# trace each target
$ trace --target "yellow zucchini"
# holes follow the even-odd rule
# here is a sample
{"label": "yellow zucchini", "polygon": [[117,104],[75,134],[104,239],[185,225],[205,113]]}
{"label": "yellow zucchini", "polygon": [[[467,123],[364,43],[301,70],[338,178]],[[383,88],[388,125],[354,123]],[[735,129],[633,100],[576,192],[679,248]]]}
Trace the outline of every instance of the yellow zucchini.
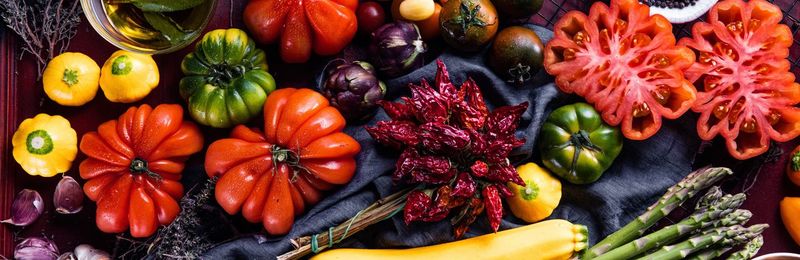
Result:
{"label": "yellow zucchini", "polygon": [[370,259],[391,260],[432,260],[436,259],[481,260],[529,259],[542,260],[567,260],[583,251],[587,247],[588,234],[585,226],[573,224],[565,220],[556,219],[542,222],[500,232],[442,244],[416,248],[404,249],[337,249],[326,251],[312,258],[312,260],[366,260]]}

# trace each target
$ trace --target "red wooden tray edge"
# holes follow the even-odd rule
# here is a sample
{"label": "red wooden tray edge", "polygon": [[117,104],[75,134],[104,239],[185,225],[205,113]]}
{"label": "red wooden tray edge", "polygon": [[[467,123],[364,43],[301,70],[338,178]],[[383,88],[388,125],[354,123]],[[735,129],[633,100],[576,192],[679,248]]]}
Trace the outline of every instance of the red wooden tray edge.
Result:
{"label": "red wooden tray edge", "polygon": [[[11,143],[11,138],[16,127],[15,124],[17,120],[16,106],[15,102],[17,93],[15,86],[17,70],[16,70],[15,35],[7,30],[2,30],[0,33],[0,73],[6,74],[0,82],[0,115],[2,118],[0,125],[0,140],[6,140],[6,142],[0,142],[0,176],[0,218],[4,219],[10,216],[11,205],[15,193],[14,180],[14,171],[11,170],[13,165]],[[12,257],[12,253],[14,245],[13,233],[9,225],[4,224],[0,226],[0,256]]]}

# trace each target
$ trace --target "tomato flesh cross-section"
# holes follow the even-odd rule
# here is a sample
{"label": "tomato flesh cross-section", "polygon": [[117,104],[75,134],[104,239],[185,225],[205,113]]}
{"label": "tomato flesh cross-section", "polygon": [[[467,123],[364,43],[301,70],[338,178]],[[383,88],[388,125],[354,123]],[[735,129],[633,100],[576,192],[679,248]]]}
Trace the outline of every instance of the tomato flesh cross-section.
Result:
{"label": "tomato flesh cross-section", "polygon": [[624,136],[629,139],[640,140],[649,138],[661,128],[662,118],[677,119],[690,108],[696,98],[696,91],[690,82],[684,78],[683,71],[689,67],[695,59],[692,51],[685,47],[676,46],[671,24],[661,15],[650,15],[648,6],[639,3],[635,0],[611,0],[610,7],[600,2],[593,3],[588,16],[578,11],[567,12],[554,26],[555,37],[546,45],[544,66],[548,73],[555,76],[557,85],[562,91],[582,96],[600,112],[604,121],[614,126],[621,125]]}
{"label": "tomato flesh cross-section", "polygon": [[709,12],[707,22],[697,22],[692,29],[692,38],[682,38],[678,45],[690,47],[696,55],[696,61],[685,73],[686,78],[694,83],[698,91],[698,98],[692,109],[701,114],[697,124],[698,135],[705,140],[711,140],[718,134],[725,138],[728,150],[733,157],[742,160],[754,157],[767,151],[771,140],[782,142],[793,139],[800,134],[800,109],[794,107],[800,100],[800,84],[795,82],[795,77],[789,70],[791,65],[787,59],[793,39],[790,27],[780,23],[782,16],[781,10],[777,6],[762,0],[754,0],[747,3],[740,0],[728,0],[717,3]]}

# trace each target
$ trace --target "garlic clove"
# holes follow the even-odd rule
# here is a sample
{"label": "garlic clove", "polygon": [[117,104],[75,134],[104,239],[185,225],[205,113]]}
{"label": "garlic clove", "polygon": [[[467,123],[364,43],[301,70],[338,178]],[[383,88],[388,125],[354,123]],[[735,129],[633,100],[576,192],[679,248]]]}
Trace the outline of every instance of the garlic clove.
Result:
{"label": "garlic clove", "polygon": [[21,242],[15,247],[14,256],[15,260],[56,260],[59,256],[57,247],[53,241],[44,237],[30,237]]}
{"label": "garlic clove", "polygon": [[64,175],[57,185],[53,196],[54,204],[57,213],[64,214],[72,214],[80,212],[82,210],[84,198],[84,194],[80,184],[72,177]]}
{"label": "garlic clove", "polygon": [[102,250],[94,248],[90,245],[86,244],[81,244],[74,249],[74,253],[75,259],[80,260],[111,260],[110,255],[106,252]]}
{"label": "garlic clove", "polygon": [[0,223],[6,223],[18,226],[26,226],[32,224],[41,215],[44,210],[44,206],[43,199],[37,191],[28,189],[22,189],[17,195],[12,203],[11,212],[12,216],[8,219],[0,221]]}

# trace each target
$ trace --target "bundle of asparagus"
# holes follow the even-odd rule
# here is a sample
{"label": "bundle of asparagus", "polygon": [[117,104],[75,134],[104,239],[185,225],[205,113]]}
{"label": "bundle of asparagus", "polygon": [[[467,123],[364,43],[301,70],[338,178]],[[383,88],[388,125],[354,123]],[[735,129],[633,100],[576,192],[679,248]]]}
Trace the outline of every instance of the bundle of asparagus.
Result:
{"label": "bundle of asparagus", "polygon": [[729,168],[705,168],[694,172],[666,192],[658,202],[641,215],[616,232],[610,235],[588,250],[582,258],[596,260],[637,259],[656,260],[699,259],[715,259],[739,245],[747,243],[742,250],[732,254],[728,259],[748,259],[757,253],[764,241],[760,234],[769,226],[765,224],[761,224],[744,227],[753,214],[749,210],[739,209],[746,198],[746,194],[724,194],[718,186],[711,187],[695,206],[695,212],[679,222],[648,234],[644,234],[656,223],[697,193],[707,188],[731,173]]}

